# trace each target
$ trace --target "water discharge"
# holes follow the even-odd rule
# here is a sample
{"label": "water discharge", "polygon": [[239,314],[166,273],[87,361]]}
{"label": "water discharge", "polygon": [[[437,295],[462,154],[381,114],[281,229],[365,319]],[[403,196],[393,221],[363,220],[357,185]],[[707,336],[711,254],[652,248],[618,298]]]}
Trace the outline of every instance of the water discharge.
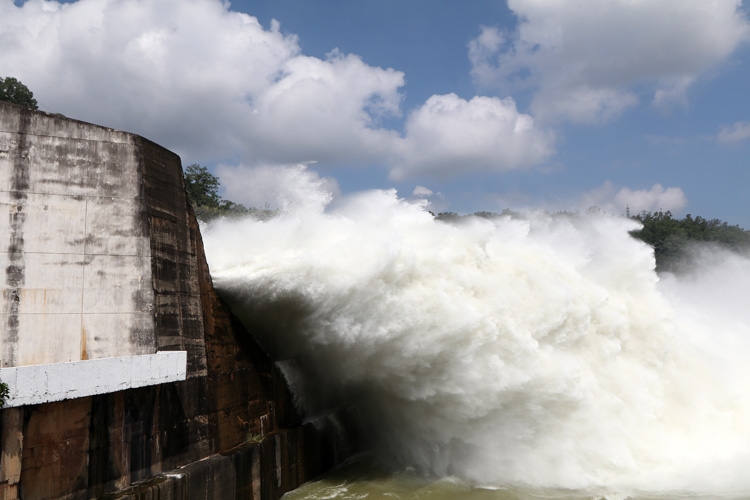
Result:
{"label": "water discharge", "polygon": [[750,495],[750,313],[745,303],[750,295],[750,261],[735,255],[698,259],[708,265],[686,276],[656,276],[651,248],[629,236],[635,221],[602,215],[530,215],[518,218],[472,219],[456,226],[437,221],[420,206],[397,199],[394,191],[372,191],[353,196],[333,207],[290,211],[272,220],[222,220],[204,229],[206,250],[215,285],[241,319],[285,368],[300,405],[310,413],[356,401],[381,460],[438,477],[457,477],[474,485],[607,491],[617,495],[633,492],[688,492],[712,496]]}

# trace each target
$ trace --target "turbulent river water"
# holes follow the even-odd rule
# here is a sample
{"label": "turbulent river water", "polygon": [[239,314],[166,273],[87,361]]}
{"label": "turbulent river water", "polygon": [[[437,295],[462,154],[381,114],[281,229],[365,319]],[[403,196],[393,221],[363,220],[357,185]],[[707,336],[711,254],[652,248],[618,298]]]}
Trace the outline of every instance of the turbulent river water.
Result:
{"label": "turbulent river water", "polygon": [[[592,488],[580,490],[570,490],[558,488],[543,488],[527,485],[481,486],[455,477],[432,478],[420,476],[412,469],[387,472],[371,460],[366,458],[360,458],[328,474],[324,477],[306,484],[284,496],[284,500],[391,500],[395,499],[412,500],[627,500],[714,500],[718,497],[713,493],[700,495],[695,492],[683,491],[658,492],[629,490],[614,491],[610,488]],[[740,495],[737,499],[748,498]]]}
{"label": "turbulent river water", "polygon": [[239,316],[282,363],[300,406],[311,413],[355,401],[375,446],[370,458],[291,494],[290,498],[468,498],[473,499],[750,497],[750,330],[750,260],[708,247],[696,255],[696,268],[680,276],[655,274],[652,249],[628,234],[638,226],[631,220],[603,215],[533,214],[515,218],[469,219],[456,226],[437,221],[421,206],[398,199],[393,191],[373,191],[352,196],[335,207],[307,207],[267,220],[222,220],[203,229],[214,284]]}

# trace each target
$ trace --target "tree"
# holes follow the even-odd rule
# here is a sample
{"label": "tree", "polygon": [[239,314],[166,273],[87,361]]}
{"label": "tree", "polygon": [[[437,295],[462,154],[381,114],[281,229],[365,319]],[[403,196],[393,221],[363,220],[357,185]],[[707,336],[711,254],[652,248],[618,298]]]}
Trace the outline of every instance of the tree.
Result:
{"label": "tree", "polygon": [[750,248],[750,232],[736,225],[731,226],[724,222],[717,219],[708,220],[700,216],[693,217],[689,214],[683,219],[675,219],[669,211],[665,212],[660,211],[653,213],[644,211],[637,215],[630,217],[642,222],[642,228],[631,233],[635,238],[639,239],[652,246],[654,250],[657,271],[678,272],[690,261],[690,245],[697,243],[711,243],[734,251],[747,252]]}
{"label": "tree", "polygon": [[38,109],[37,101],[33,96],[32,91],[17,79],[12,77],[8,77],[4,78],[0,78],[0,101],[5,101],[24,106],[34,109]]}
{"label": "tree", "polygon": [[219,179],[208,171],[206,167],[196,164],[186,166],[184,175],[185,185],[189,200],[194,209],[197,219],[206,222],[218,217],[225,217],[250,216],[260,220],[264,220],[278,215],[278,211],[266,207],[262,209],[249,208],[241,204],[220,198],[218,194],[220,183]]}
{"label": "tree", "polygon": [[193,164],[186,167],[184,176],[186,190],[191,203],[196,207],[219,208],[221,200],[218,194],[218,190],[220,183],[218,178],[209,172],[206,167],[197,164]]}

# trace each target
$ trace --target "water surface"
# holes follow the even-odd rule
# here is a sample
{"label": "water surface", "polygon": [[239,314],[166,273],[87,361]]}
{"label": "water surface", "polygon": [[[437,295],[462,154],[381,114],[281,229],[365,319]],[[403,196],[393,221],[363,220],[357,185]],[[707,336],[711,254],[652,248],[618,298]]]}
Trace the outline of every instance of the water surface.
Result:
{"label": "water surface", "polygon": [[602,488],[583,491],[543,488],[536,488],[529,486],[482,486],[474,485],[454,477],[442,478],[433,478],[421,477],[413,470],[394,472],[388,472],[377,466],[369,458],[361,457],[331,472],[320,479],[306,484],[284,496],[284,500],[391,500],[395,499],[410,500],[625,500],[713,500],[718,498],[736,500],[750,499],[750,496],[730,495],[718,497],[714,494],[701,494],[694,492],[667,492],[619,491]]}

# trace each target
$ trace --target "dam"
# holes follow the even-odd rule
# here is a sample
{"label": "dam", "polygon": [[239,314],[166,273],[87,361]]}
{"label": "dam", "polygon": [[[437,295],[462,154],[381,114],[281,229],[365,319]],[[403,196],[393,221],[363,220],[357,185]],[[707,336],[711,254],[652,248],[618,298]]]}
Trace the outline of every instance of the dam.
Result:
{"label": "dam", "polygon": [[215,293],[206,261],[198,223],[186,197],[180,157],[143,137],[0,101],[0,259],[4,270],[0,318],[0,379],[9,389],[0,417],[2,440],[0,462],[0,499],[158,498],[163,499],[275,499],[342,461],[340,438],[326,421],[306,422],[295,408],[284,376]]}

